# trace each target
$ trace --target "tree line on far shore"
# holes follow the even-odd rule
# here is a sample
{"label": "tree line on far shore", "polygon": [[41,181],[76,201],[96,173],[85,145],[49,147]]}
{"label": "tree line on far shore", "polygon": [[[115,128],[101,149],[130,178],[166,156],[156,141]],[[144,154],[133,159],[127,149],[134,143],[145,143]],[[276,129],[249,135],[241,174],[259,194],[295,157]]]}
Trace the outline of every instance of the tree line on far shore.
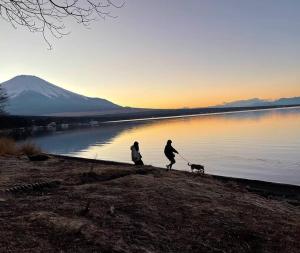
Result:
{"label": "tree line on far shore", "polygon": [[8,98],[7,94],[6,93],[1,85],[0,86],[0,115],[5,113],[5,106],[7,102]]}

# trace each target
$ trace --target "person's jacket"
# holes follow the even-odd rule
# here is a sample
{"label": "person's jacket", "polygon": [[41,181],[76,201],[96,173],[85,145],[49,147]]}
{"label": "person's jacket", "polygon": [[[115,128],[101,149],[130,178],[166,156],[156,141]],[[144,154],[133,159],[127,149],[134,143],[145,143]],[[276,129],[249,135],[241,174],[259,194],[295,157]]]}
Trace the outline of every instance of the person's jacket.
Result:
{"label": "person's jacket", "polygon": [[176,150],[171,146],[173,145],[166,145],[164,151],[164,152],[166,156],[166,157],[170,158],[174,158],[175,157],[174,153],[177,153],[178,154],[177,150]]}
{"label": "person's jacket", "polygon": [[142,157],[139,151],[138,152],[133,144],[131,147],[131,153],[132,161],[135,162],[141,160]]}

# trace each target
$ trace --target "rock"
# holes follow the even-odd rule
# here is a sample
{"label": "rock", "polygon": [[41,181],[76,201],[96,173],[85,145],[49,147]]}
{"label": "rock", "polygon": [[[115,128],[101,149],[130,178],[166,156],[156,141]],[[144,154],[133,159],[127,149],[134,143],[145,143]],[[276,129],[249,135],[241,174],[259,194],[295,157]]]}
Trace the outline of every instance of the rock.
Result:
{"label": "rock", "polygon": [[32,161],[45,161],[49,159],[50,157],[48,155],[42,154],[38,154],[36,155],[28,155],[29,160]]}

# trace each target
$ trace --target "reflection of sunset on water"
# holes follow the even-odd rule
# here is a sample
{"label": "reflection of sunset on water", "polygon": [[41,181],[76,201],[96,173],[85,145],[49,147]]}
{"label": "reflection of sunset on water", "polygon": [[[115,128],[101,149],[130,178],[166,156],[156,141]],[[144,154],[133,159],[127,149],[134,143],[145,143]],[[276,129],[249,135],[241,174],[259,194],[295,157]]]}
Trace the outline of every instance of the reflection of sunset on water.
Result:
{"label": "reflection of sunset on water", "polygon": [[[175,148],[186,158],[194,163],[204,164],[208,173],[238,177],[242,177],[295,184],[300,184],[300,162],[299,158],[300,142],[300,108],[287,109],[231,113],[167,119],[111,123],[103,124],[102,127],[77,131],[37,138],[33,140],[46,150],[55,153],[107,160],[131,162],[130,153],[130,147],[135,140],[139,141],[144,163],[164,167],[167,163],[163,150],[167,140],[172,139]],[[189,170],[185,161],[177,157],[177,162],[174,169]]]}
{"label": "reflection of sunset on water", "polygon": [[[253,138],[265,138],[269,135],[276,138],[274,135],[282,133],[277,138],[283,137],[283,139],[290,133],[300,128],[300,115],[285,111],[284,120],[282,120],[282,113],[279,111],[266,111],[264,112],[257,112],[237,113],[221,115],[209,115],[193,117],[158,120],[151,121],[123,133],[117,138],[121,138],[125,135],[132,139],[139,138],[149,141],[161,138],[165,139],[169,137],[174,139],[189,138],[222,138],[227,135],[244,136],[246,135]],[[294,130],[291,132],[286,130],[287,128]]]}
{"label": "reflection of sunset on water", "polygon": [[[299,110],[278,110],[229,114],[158,120],[154,120],[137,126],[128,130],[124,131],[113,139],[108,145],[92,146],[86,150],[78,153],[76,155],[88,157],[93,157],[98,153],[98,159],[118,160],[130,162],[129,147],[134,140],[139,140],[141,149],[145,163],[165,167],[166,160],[162,152],[167,139],[172,139],[176,148],[180,151],[182,155],[196,163],[202,163],[206,165],[208,172],[212,173],[243,177],[241,176],[256,178],[256,174],[262,174],[262,179],[267,180],[273,176],[263,175],[269,173],[268,169],[274,169],[284,162],[287,169],[294,170],[297,163],[297,153],[300,149],[299,133],[300,125],[300,111]],[[185,162],[178,157],[175,169],[188,169]],[[268,168],[269,165],[274,168]]]}

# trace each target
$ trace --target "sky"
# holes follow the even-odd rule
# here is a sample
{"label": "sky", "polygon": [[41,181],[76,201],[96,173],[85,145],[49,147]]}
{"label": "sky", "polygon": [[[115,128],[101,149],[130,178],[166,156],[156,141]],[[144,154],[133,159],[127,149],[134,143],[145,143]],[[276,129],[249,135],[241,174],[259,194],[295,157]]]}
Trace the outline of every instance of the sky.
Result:
{"label": "sky", "polygon": [[265,99],[300,96],[300,1],[296,0],[180,0],[126,0],[125,7],[112,11],[118,18],[109,18],[95,22],[88,29],[69,20],[65,21],[70,34],[61,39],[49,38],[54,49],[50,50],[39,33],[31,33],[22,28],[14,29],[6,22],[0,19],[0,83],[20,74],[35,75],[66,89],[88,96],[105,98],[123,106],[155,108],[170,108],[199,107],[220,104],[224,102],[257,97]]}

